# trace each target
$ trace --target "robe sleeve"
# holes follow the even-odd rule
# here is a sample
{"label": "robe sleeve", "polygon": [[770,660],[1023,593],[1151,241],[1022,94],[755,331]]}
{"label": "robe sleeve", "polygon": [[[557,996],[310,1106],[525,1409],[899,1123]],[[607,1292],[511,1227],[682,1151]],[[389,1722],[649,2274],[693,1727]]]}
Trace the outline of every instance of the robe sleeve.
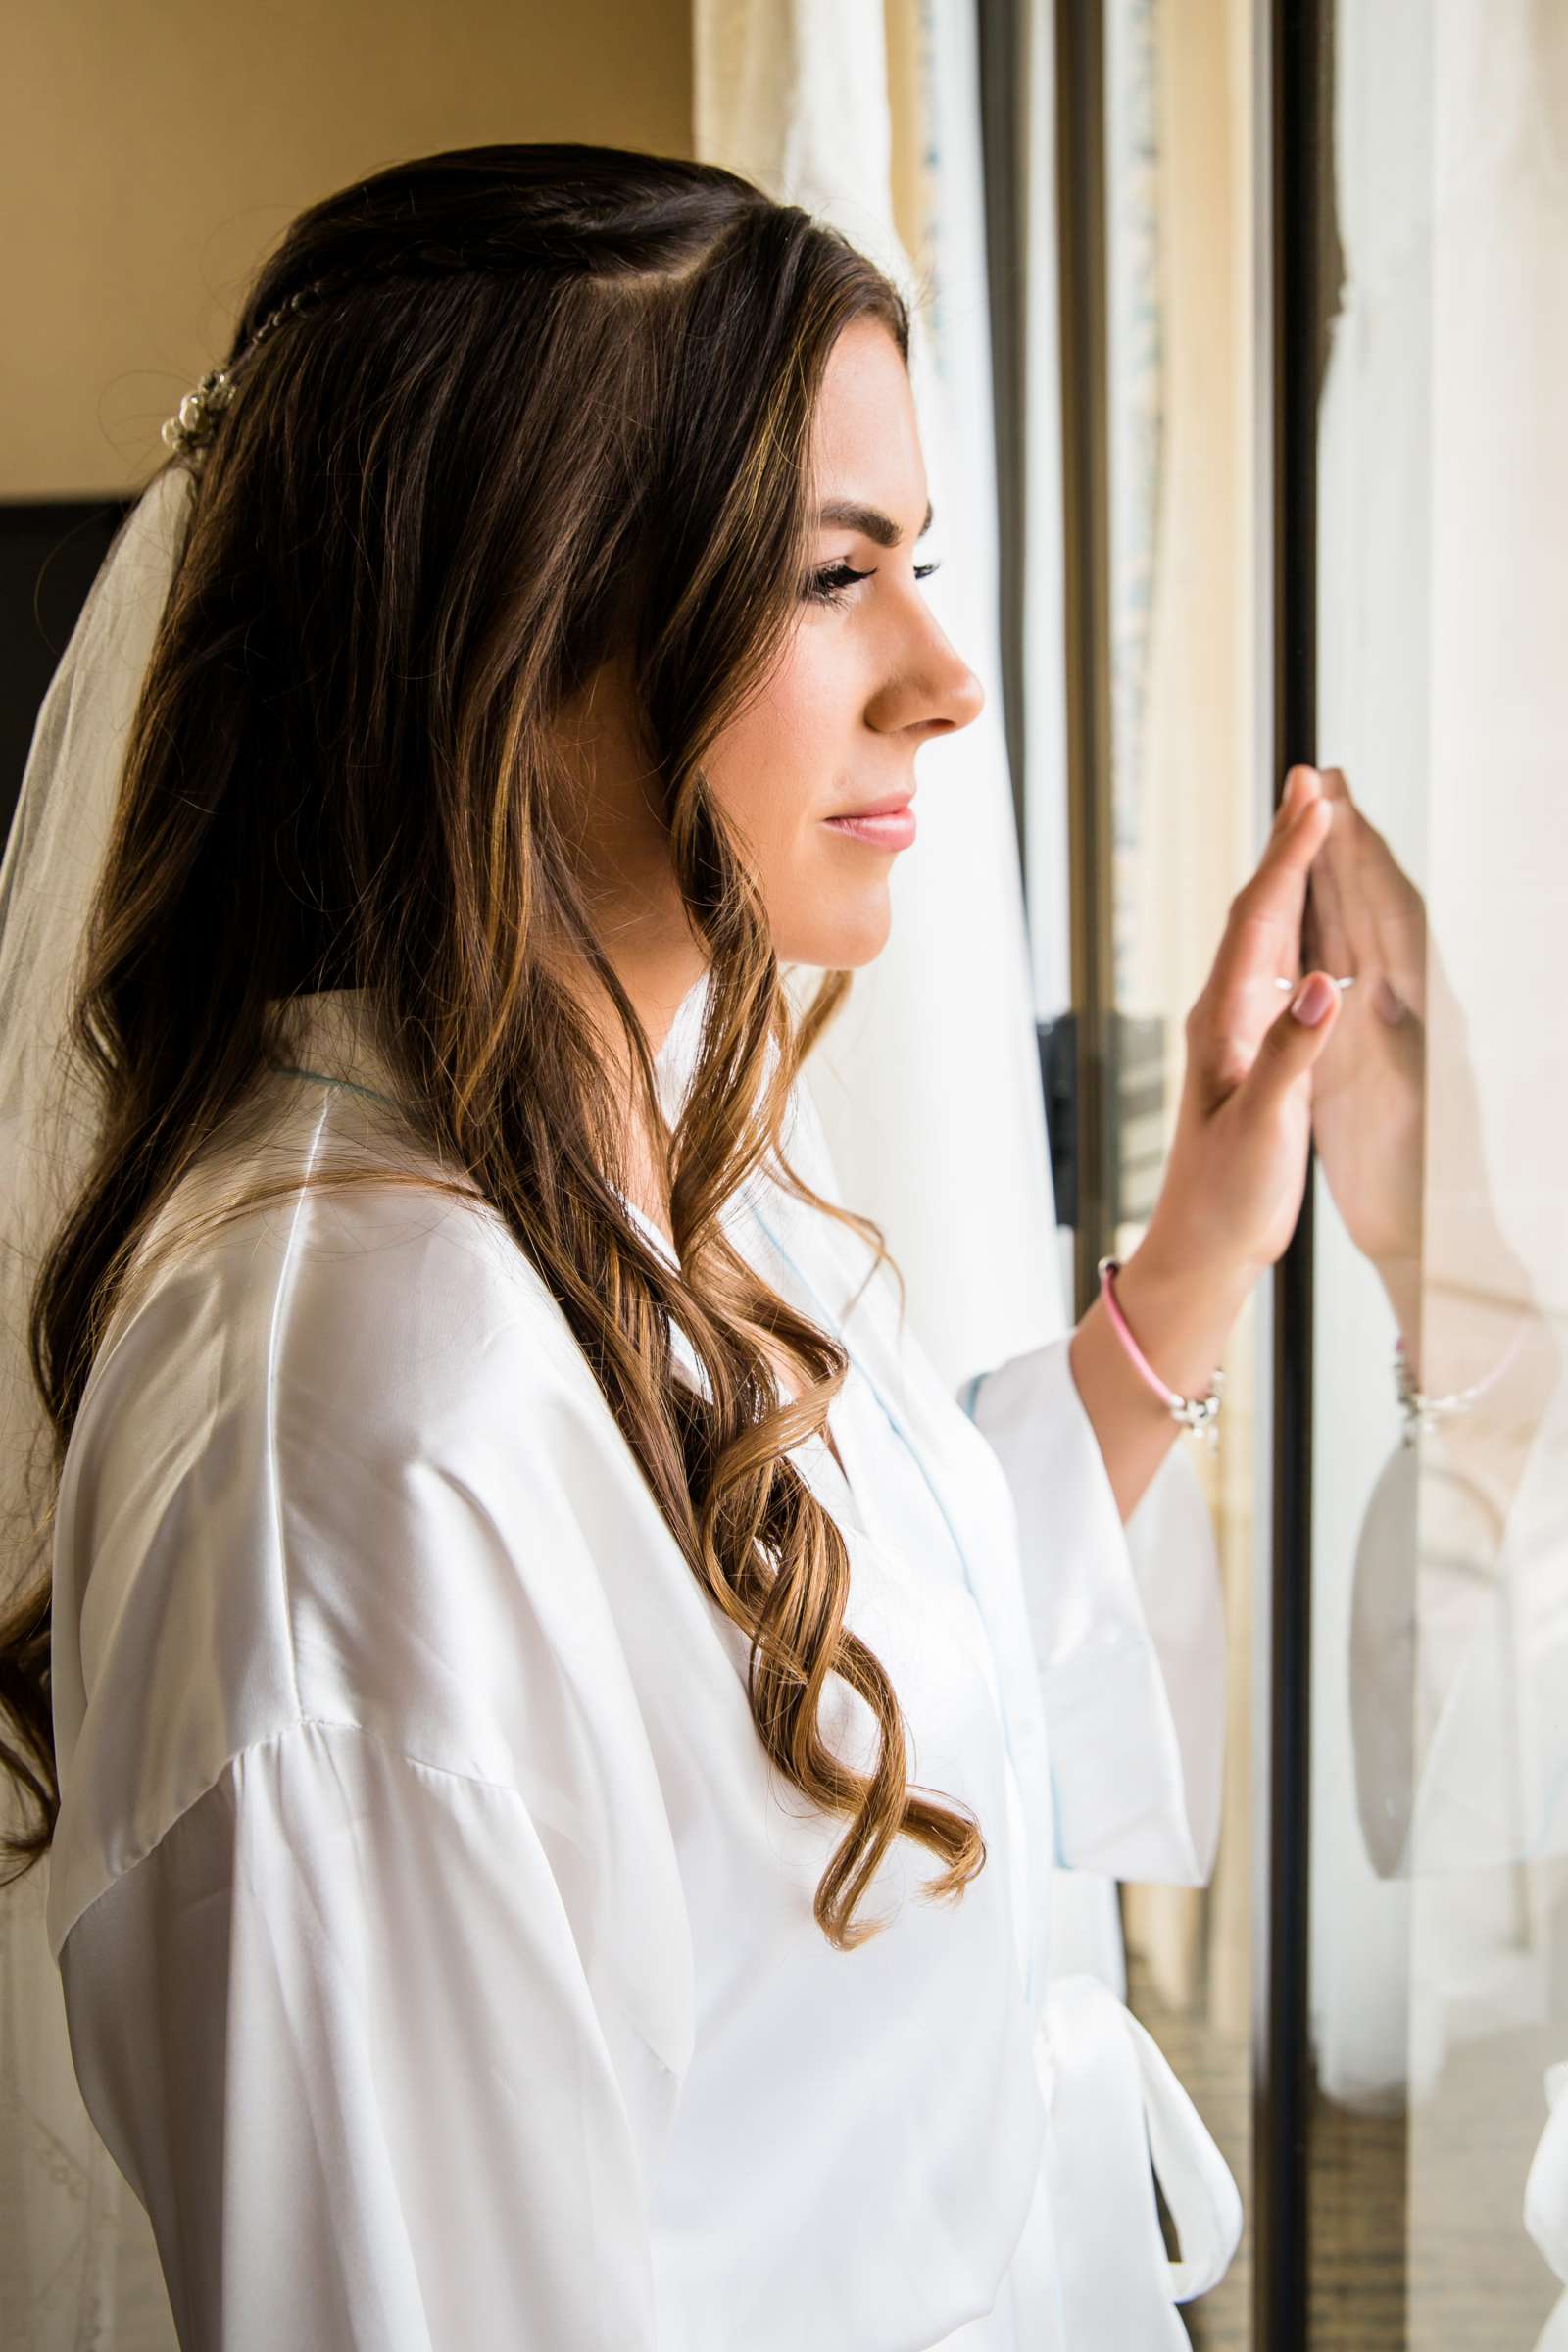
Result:
{"label": "robe sleeve", "polygon": [[1357,1537],[1349,1617],[1348,1708],[1358,1812],[1367,1853],[1379,1878],[1401,1878],[1527,1864],[1568,1852],[1568,1630],[1561,1599],[1568,1544],[1568,1424],[1556,1393],[1544,1403],[1519,1469],[1508,1484],[1489,1470],[1484,1451],[1457,1452],[1441,1423],[1424,1428],[1419,1446],[1396,1443],[1373,1488]]}
{"label": "robe sleeve", "polygon": [[1206,1499],[1180,1436],[1124,1525],[1094,1427],[1071,1373],[1068,1332],[964,1383],[958,1400],[1002,1460],[1014,1500],[1029,1621],[1042,1687],[1053,1776],[1059,1865],[1126,1880],[1201,1885],[1212,1871],[1218,1840],[1224,1758],[1226,1649],[1219,1564]]}
{"label": "robe sleeve", "polygon": [[[1042,1686],[1052,1770],[1058,1865],[1120,1880],[1206,1884],[1217,1852],[1224,1764],[1226,1647],[1219,1562],[1206,1499],[1179,1438],[1124,1526],[1091,1419],[1071,1375],[1068,1333],[962,1383],[956,1399],[1000,1457],[1014,1502],[1029,1623]],[[804,1076],[793,1088],[785,1140],[791,1161],[821,1196],[842,1204],[843,1197],[819,1106]]]}
{"label": "robe sleeve", "polygon": [[279,2345],[430,2352],[505,2344],[523,2352],[633,2352],[656,2345],[646,2190],[664,2113],[659,2059],[610,2035],[584,1974],[557,1877],[529,1809],[514,1788],[416,1762],[360,1726],[306,1719],[246,1748],[74,1923],[59,1952],[75,2066],[90,2115],[151,2217],[181,2346],[195,2352],[274,2352]]}

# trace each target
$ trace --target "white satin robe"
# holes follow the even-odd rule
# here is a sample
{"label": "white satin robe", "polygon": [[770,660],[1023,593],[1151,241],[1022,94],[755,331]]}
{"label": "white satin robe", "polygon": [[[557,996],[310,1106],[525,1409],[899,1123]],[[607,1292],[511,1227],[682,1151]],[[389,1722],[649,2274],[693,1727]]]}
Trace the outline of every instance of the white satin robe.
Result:
{"label": "white satin robe", "polygon": [[[1162,2058],[1108,1988],[1049,1972],[1052,1865],[1198,1883],[1213,1858],[1223,1685],[1212,1549],[1172,1558],[1158,1608],[1147,1607],[1063,1337],[970,1384],[971,1419],[905,1333],[885,1271],[845,1321],[865,1249],[761,1175],[729,1205],[730,1230],[776,1286],[843,1333],[855,1369],[831,1416],[850,1485],[818,1439],[794,1457],[844,1531],[854,1573],[847,1618],[887,1667],[912,1736],[909,1780],[974,1808],[989,1860],[955,1907],[919,1899],[935,1858],[898,1838],[870,1891],[889,1928],[852,1955],[832,1951],[811,1917],[811,1893],[843,1833],[769,1770],[745,1696],[747,1641],[696,1585],[552,1296],[491,1211],[395,1189],[283,1201],[183,1250],[106,1334],[68,1452],[55,1531],[54,1706],[64,1790],[46,1914],[86,2109],[151,2218],[181,2345],[209,2352],[1136,2352],[1187,2342],[1174,2304],[1222,2273],[1241,2230],[1236,2184]],[[301,1000],[297,1061],[266,1081],[277,1110],[269,1172],[384,1148],[398,1115],[350,991]],[[868,1764],[870,1714],[836,1677],[822,1710],[825,1737]],[[804,1087],[788,1148],[819,1190],[832,1175]],[[697,991],[661,1056],[662,1085],[684,1085]],[[1164,2260],[1149,2149],[1182,2232],[1182,2265]],[[1161,1642],[1185,1650],[1186,1690],[1168,1689]],[[1192,1475],[1174,1451],[1155,1482]]]}

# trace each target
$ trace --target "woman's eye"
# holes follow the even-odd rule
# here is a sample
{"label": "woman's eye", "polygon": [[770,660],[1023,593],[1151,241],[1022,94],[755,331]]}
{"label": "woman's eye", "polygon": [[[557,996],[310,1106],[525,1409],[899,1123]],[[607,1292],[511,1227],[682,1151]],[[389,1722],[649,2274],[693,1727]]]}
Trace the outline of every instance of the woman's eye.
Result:
{"label": "woman's eye", "polygon": [[831,604],[842,602],[850,588],[861,580],[872,576],[871,570],[860,571],[844,563],[815,571],[808,576],[805,594],[812,600]]}
{"label": "woman's eye", "polygon": [[[860,581],[872,576],[876,567],[859,571],[845,562],[813,572],[808,578],[805,593],[808,599],[830,604],[842,603],[852,588]],[[939,567],[935,562],[914,566],[916,579],[924,579]]]}

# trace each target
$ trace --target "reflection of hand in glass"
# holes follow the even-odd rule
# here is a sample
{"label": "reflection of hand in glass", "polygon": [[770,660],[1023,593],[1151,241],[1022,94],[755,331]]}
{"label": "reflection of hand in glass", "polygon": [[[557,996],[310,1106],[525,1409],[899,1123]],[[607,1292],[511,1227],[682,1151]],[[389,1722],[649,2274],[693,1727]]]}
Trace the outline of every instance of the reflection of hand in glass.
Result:
{"label": "reflection of hand in glass", "polygon": [[1300,960],[1354,982],[1310,1075],[1312,1138],[1333,1201],[1351,1240],[1379,1274],[1403,1340],[1416,1387],[1443,1403],[1421,1422],[1411,1448],[1395,1447],[1370,1495],[1358,1538],[1351,1588],[1350,1695],[1357,1809],[1368,1855],[1380,1875],[1414,1875],[1490,1866],[1549,1848],[1560,1749],[1563,1558],[1553,1456],[1543,1455],[1534,1506],[1518,1509],[1527,1467],[1561,1376],[1561,1348],[1495,1205],[1486,1161],[1484,1105],[1461,1009],[1438,956],[1424,899],[1380,833],[1352,801],[1342,770],[1321,770],[1331,822],[1308,876]]}
{"label": "reflection of hand in glass", "polygon": [[[1377,1270],[1391,1300],[1417,1387],[1433,1396],[1461,1390],[1495,1370],[1518,1343],[1520,1318],[1534,1313],[1526,1270],[1506,1239],[1493,1203],[1483,1145],[1484,1117],[1462,1018],[1429,929],[1425,901],[1381,833],[1352,800],[1342,769],[1320,770],[1332,820],[1311,871],[1302,933],[1302,960],[1355,981],[1311,1074],[1311,1135],[1328,1186],[1350,1239]],[[1425,1156],[1429,1135],[1440,1157],[1429,1182]]]}
{"label": "reflection of hand in glass", "polygon": [[1328,1186],[1351,1241],[1395,1290],[1414,1295],[1420,1262],[1426,1071],[1426,999],[1429,952],[1425,903],[1381,835],[1352,802],[1342,770],[1320,770],[1332,820],[1311,871],[1302,933],[1302,968],[1318,965],[1355,984],[1344,993],[1341,1016],[1311,1071],[1312,1139]]}

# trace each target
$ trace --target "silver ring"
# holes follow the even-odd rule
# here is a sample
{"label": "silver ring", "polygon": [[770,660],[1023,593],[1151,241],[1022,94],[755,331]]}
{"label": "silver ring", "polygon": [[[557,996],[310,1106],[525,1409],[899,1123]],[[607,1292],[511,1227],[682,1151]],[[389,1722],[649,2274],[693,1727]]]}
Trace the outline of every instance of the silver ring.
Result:
{"label": "silver ring", "polygon": [[[1355,985],[1355,975],[1349,975],[1334,979],[1334,985],[1342,991]],[[1297,979],[1277,977],[1275,983],[1276,987],[1285,990],[1293,990],[1299,984]]]}

